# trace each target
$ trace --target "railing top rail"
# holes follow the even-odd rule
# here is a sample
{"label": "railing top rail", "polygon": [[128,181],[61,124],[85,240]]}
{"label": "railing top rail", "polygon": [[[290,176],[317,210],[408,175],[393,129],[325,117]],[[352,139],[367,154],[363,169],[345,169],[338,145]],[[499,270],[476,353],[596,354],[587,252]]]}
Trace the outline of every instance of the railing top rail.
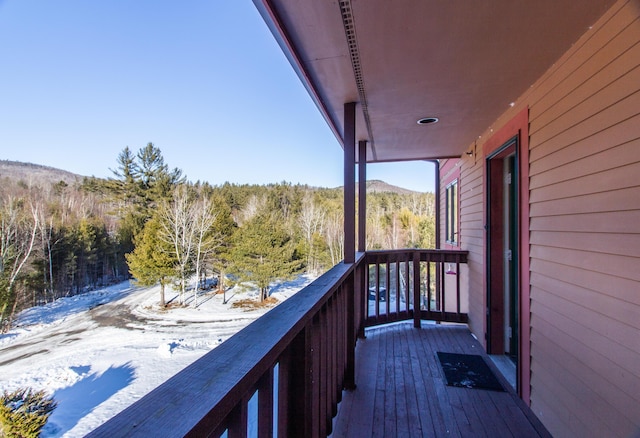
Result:
{"label": "railing top rail", "polygon": [[260,377],[277,362],[280,355],[295,337],[314,316],[363,259],[365,254],[358,254],[355,264],[339,263],[312,283],[264,315],[174,376],[157,388],[88,435],[94,437],[147,436],[161,435],[179,437],[214,429],[219,421],[227,416],[240,399],[253,389]]}
{"label": "railing top rail", "polygon": [[404,261],[413,260],[414,254],[419,253],[421,261],[443,262],[452,263],[467,263],[468,251],[456,250],[405,248],[406,249],[384,250],[371,250],[366,252],[366,263],[373,263],[387,261]]}

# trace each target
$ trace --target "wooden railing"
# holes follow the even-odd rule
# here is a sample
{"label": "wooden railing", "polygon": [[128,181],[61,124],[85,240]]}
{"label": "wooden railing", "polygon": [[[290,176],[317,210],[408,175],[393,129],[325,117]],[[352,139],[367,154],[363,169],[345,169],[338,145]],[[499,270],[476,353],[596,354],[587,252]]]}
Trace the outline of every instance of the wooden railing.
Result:
{"label": "wooden railing", "polygon": [[[447,294],[441,293],[437,308],[430,308],[429,299],[420,312],[415,312],[413,303],[425,303],[423,296],[430,296],[423,284],[431,284],[430,263],[435,263],[436,269],[443,263],[454,263],[458,273],[460,263],[466,263],[466,254],[443,251],[406,250],[402,251],[379,251],[358,255],[354,264],[339,264],[293,296],[248,326],[91,433],[90,437],[183,437],[247,437],[324,437],[331,433],[332,424],[343,389],[355,389],[355,346],[358,335],[363,335],[365,326],[400,319],[412,319],[419,326],[421,317],[436,316],[440,320],[464,320],[466,316],[460,312],[459,278],[457,282],[457,312],[445,312]],[[369,300],[369,285],[379,292],[382,284],[390,286],[384,301],[379,297]],[[384,272],[385,283],[368,281],[372,274]],[[377,309],[374,317],[370,312],[370,302],[374,302]],[[382,312],[382,300],[390,306]],[[414,286],[392,286],[404,282]]]}
{"label": "wooden railing", "polygon": [[235,437],[256,436],[323,437],[331,432],[331,424],[344,388],[354,388],[354,360],[357,332],[362,329],[362,316],[356,303],[362,301],[363,255],[359,255],[355,264],[339,264],[293,296],[242,330],[91,433],[91,437],[195,437],[222,436]]}
{"label": "wooden railing", "polygon": [[[452,322],[467,322],[466,303],[464,303],[460,294],[460,265],[467,262],[467,251],[433,250],[405,250],[368,251],[365,258],[366,268],[365,284],[366,296],[366,303],[362,305],[365,316],[365,326],[371,326],[401,320],[413,319],[415,327],[419,327],[421,319]],[[415,303],[419,303],[417,313]]]}

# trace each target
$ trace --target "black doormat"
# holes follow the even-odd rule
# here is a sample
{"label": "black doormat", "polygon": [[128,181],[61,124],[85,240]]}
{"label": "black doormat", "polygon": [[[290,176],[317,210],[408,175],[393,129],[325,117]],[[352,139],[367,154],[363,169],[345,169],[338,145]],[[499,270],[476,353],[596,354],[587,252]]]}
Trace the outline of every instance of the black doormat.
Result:
{"label": "black doormat", "polygon": [[437,352],[438,357],[446,379],[449,386],[492,390],[497,391],[504,391],[504,389],[498,380],[484,360],[480,355],[459,354],[451,353]]}

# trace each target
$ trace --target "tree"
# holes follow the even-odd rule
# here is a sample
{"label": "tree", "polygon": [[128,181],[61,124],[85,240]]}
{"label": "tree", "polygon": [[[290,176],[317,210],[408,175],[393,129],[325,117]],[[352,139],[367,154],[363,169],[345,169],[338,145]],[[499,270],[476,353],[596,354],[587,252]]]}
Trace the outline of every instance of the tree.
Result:
{"label": "tree", "polygon": [[254,282],[260,290],[260,302],[268,297],[268,288],[270,283],[275,280],[289,278],[300,269],[301,263],[295,256],[294,251],[295,246],[293,241],[282,224],[282,217],[277,213],[262,211],[243,224],[236,233],[233,240],[234,244],[231,250],[232,272],[238,276],[241,282]]}
{"label": "tree", "polygon": [[318,237],[324,232],[325,214],[323,210],[317,205],[311,194],[308,194],[303,198],[301,211],[299,217],[299,224],[303,236],[305,247],[307,271],[313,274],[317,274],[320,269],[320,257],[318,245],[319,241]]}
{"label": "tree", "polygon": [[216,247],[220,245],[221,241],[221,236],[212,228],[217,216],[214,210],[212,200],[207,196],[201,196],[191,209],[190,219],[194,230],[194,240],[193,263],[195,269],[196,279],[194,289],[194,307],[197,307],[198,292],[200,281],[200,274],[205,260],[210,252],[214,251]]}
{"label": "tree", "polygon": [[161,218],[161,224],[159,236],[162,241],[170,245],[172,249],[172,255],[176,262],[177,276],[179,281],[180,293],[180,303],[184,304],[185,298],[187,278],[193,271],[192,256],[192,252],[194,248],[195,230],[194,224],[191,215],[191,202],[187,187],[183,185],[176,188],[171,202],[163,204],[159,211]]}
{"label": "tree", "polygon": [[152,217],[155,208],[171,199],[174,188],[185,181],[181,171],[176,168],[172,170],[166,165],[160,149],[153,145],[153,143],[149,143],[134,156],[128,146],[120,153],[117,160],[118,168],[112,171],[117,178],[108,180],[105,186],[112,198],[118,204],[116,209],[121,220],[120,229],[118,233],[119,240],[125,248],[125,253],[133,250],[133,241],[135,237],[143,228],[147,220]]}
{"label": "tree", "polygon": [[170,170],[168,166],[164,162],[161,150],[149,142],[145,147],[140,149],[137,155],[137,161],[134,174],[141,187],[143,195],[144,205],[147,209],[156,206],[160,202],[171,199],[174,188],[186,181],[182,175],[182,171],[177,168]]}
{"label": "tree", "polygon": [[136,238],[134,251],[126,255],[126,258],[129,268],[131,274],[135,279],[137,283],[143,286],[151,286],[160,283],[160,295],[159,304],[162,308],[166,306],[165,293],[165,288],[170,282],[176,272],[175,267],[176,261],[173,256],[172,249],[166,242],[161,239],[159,235],[161,228],[160,222],[158,217],[154,217],[145,224],[143,231]]}
{"label": "tree", "polygon": [[0,212],[0,329],[4,329],[9,327],[17,305],[15,286],[30,257],[35,245],[39,223],[38,206],[30,204],[28,213],[24,207],[24,200],[8,196],[3,201]]}
{"label": "tree", "polygon": [[46,395],[44,391],[35,391],[30,388],[21,388],[12,392],[4,391],[0,396],[0,437],[6,437],[35,438],[39,436],[50,415],[58,404],[52,398]]}
{"label": "tree", "polygon": [[216,234],[219,239],[219,243],[214,251],[207,253],[205,260],[219,273],[218,282],[218,291],[224,293],[223,303],[226,304],[226,291],[225,282],[226,274],[231,262],[230,252],[232,245],[232,237],[237,228],[237,224],[234,222],[232,214],[232,207],[225,196],[220,194],[212,195],[214,207],[217,214],[212,226],[212,232]]}
{"label": "tree", "polygon": [[343,259],[344,253],[343,212],[338,210],[333,210],[328,216],[326,225],[324,229],[325,236],[331,259],[331,264],[336,265],[339,261]]}

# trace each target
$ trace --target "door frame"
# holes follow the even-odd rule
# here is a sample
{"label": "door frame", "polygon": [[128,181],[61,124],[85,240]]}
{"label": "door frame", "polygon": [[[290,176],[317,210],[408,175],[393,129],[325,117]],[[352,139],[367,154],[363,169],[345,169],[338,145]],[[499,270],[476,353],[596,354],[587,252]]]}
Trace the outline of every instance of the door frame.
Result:
{"label": "door frame", "polygon": [[[509,355],[514,359],[518,367],[519,351],[519,300],[519,238],[519,173],[517,164],[519,160],[519,136],[515,135],[487,157],[485,165],[487,170],[486,192],[487,256],[486,262],[487,292],[486,300],[487,310],[487,350],[489,354],[506,354],[508,344]],[[505,330],[507,319],[512,332],[508,337]],[[509,259],[510,263],[507,263],[506,247],[510,250]],[[505,180],[505,175],[509,175],[509,184]],[[513,166],[509,167],[513,159]]]}
{"label": "door frame", "polygon": [[[527,405],[530,405],[531,386],[530,388],[531,376],[530,312],[530,250],[529,227],[530,220],[529,209],[529,109],[525,108],[509,114],[510,119],[504,119],[497,121],[502,127],[493,132],[484,143],[481,150],[483,157],[488,157],[497,151],[511,139],[517,135],[519,141],[517,168],[518,174],[519,221],[518,230],[518,242],[519,270],[518,274],[519,300],[519,343],[517,378],[519,395]],[[487,262],[488,252],[488,247],[487,233],[485,233],[484,246],[484,261]],[[485,274],[483,300],[487,299],[488,281]],[[485,215],[488,210],[487,197],[486,194],[483,199]],[[487,177],[483,181],[483,188],[485,195],[487,192]],[[485,320],[485,334],[487,334],[486,318]]]}

